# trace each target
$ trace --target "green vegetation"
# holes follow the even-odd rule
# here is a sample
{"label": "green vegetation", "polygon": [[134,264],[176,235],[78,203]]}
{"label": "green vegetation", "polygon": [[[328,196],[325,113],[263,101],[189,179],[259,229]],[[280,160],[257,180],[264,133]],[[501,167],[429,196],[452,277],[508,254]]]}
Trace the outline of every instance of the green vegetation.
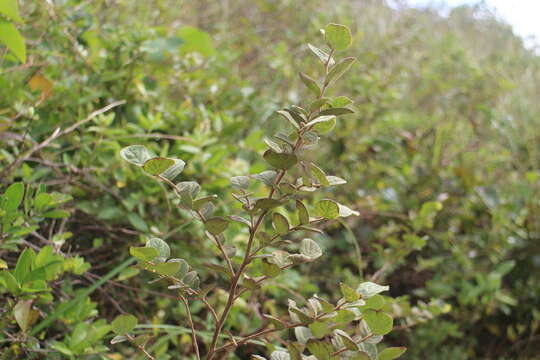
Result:
{"label": "green vegetation", "polygon": [[540,61],[509,28],[483,7],[458,7],[444,17],[433,10],[389,7],[383,0],[322,2],[318,0],[138,1],[30,1],[0,0],[0,325],[0,359],[302,359],[536,359],[540,336],[540,182],[538,140]]}

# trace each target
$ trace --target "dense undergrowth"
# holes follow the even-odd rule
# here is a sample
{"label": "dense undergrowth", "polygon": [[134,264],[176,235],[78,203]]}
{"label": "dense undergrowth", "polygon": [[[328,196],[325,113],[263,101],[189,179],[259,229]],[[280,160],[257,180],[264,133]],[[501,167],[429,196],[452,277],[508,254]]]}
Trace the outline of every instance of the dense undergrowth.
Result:
{"label": "dense undergrowth", "polygon": [[[297,71],[316,74],[321,64],[305,43],[317,44],[320,29],[330,22],[348,24],[354,36],[348,54],[358,59],[355,65],[328,93],[332,97],[343,94],[354,101],[351,114],[341,118],[331,134],[312,155],[326,174],[338,174],[348,182],[314,196],[313,203],[330,196],[361,214],[316,226],[325,233],[309,235],[323,248],[324,258],[288,270],[263,286],[258,296],[244,296],[229,316],[225,333],[246,335],[267,323],[262,314],[281,315],[287,312],[287,298],[302,304],[315,293],[335,303],[341,297],[340,282],[354,286],[369,281],[390,286],[390,293],[382,293],[386,311],[394,316],[394,330],[383,339],[384,346],[408,346],[404,359],[535,359],[539,343],[540,227],[538,125],[540,110],[536,97],[540,83],[538,56],[483,6],[454,8],[445,18],[434,11],[389,6],[383,1],[272,1],[68,1],[45,2],[20,2],[20,21],[11,21],[26,40],[26,63],[20,63],[20,53],[0,46],[0,268],[0,356],[4,359],[141,358],[145,355],[124,343],[112,344],[111,320],[126,312],[139,318],[133,335],[152,334],[145,348],[159,359],[196,359],[185,305],[161,282],[146,284],[156,278],[134,267],[128,248],[144,245],[149,238],[161,238],[169,244],[172,254],[187,260],[208,283],[218,283],[208,294],[208,302],[220,312],[226,307],[228,283],[216,269],[221,251],[204,235],[205,227],[178,208],[174,192],[122,161],[120,149],[140,143],[157,156],[183,159],[187,165],[178,179],[203,184],[203,194],[216,194],[216,214],[238,213],[242,208],[231,196],[231,177],[267,171],[264,139],[283,130],[283,120],[276,111],[291,103],[304,107],[309,90],[302,85]],[[212,337],[213,319],[202,303],[193,301],[191,310],[202,348]],[[243,359],[252,354],[269,355],[273,348],[260,342],[241,345],[227,356]],[[244,248],[249,234],[246,227],[234,224],[224,231],[229,243]],[[260,194],[267,186],[260,182],[249,189]],[[279,346],[281,338],[267,336],[268,343]]]}

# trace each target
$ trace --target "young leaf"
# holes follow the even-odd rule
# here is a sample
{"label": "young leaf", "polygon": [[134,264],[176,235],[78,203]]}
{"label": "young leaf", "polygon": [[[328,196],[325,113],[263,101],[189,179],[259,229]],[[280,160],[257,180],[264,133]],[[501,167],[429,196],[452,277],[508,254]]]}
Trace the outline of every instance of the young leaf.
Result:
{"label": "young leaf", "polygon": [[254,178],[262,182],[268,186],[273,186],[274,184],[275,179],[277,175],[277,172],[272,170],[268,170],[262,172],[258,174],[250,175]]}
{"label": "young leaf", "polygon": [[338,329],[334,330],[334,334],[340,337],[340,339],[348,350],[354,351],[358,351],[358,346],[354,341],[345,331]]}
{"label": "young leaf", "polygon": [[319,201],[316,205],[316,213],[321,217],[328,219],[334,219],[338,217],[339,217],[339,207],[338,203],[332,200],[328,199],[326,199]]}
{"label": "young leaf", "polygon": [[229,222],[226,218],[222,217],[214,217],[205,221],[205,229],[209,232],[214,235],[218,235],[222,233],[228,226]]}
{"label": "young leaf", "polygon": [[331,108],[320,111],[319,115],[322,116],[333,115],[337,116],[341,115],[345,115],[354,113],[354,111],[347,108],[343,108],[335,107],[333,108]]}
{"label": "young leaf", "polygon": [[347,106],[353,103],[353,101],[347,97],[345,96],[339,96],[335,98],[334,98],[331,103],[332,107],[336,107],[338,108]]}
{"label": "young leaf", "polygon": [[271,263],[266,260],[262,260],[262,273],[266,276],[270,278],[271,278],[275,277],[279,275],[281,271],[280,267],[275,264]]}
{"label": "young leaf", "polygon": [[269,148],[263,155],[264,159],[272,166],[275,168],[286,170],[294,166],[298,161],[296,154],[284,153],[279,153]]}
{"label": "young leaf", "polygon": [[390,347],[383,350],[383,351],[379,353],[377,360],[391,360],[399,358],[402,354],[406,352],[407,349],[404,347]]}
{"label": "young leaf", "polygon": [[182,267],[182,263],[175,261],[171,261],[173,262],[159,263],[154,266],[155,271],[159,274],[165,276],[172,276],[176,274],[181,268]]}
{"label": "young leaf", "polygon": [[360,295],[353,289],[346,284],[340,282],[340,286],[341,292],[343,296],[347,302],[354,302],[354,301],[358,300]]}
{"label": "young leaf", "polygon": [[314,241],[312,239],[306,238],[302,240],[300,248],[300,253],[305,256],[309,258],[311,261],[316,259],[322,255],[322,251],[318,244]]}
{"label": "young leaf", "polygon": [[299,129],[300,129],[300,127],[298,123],[298,120],[294,119],[291,112],[283,110],[280,110],[276,112],[279,114],[289,122],[294,128]]}
{"label": "young leaf", "polygon": [[175,181],[173,180],[184,170],[185,166],[185,162],[179,159],[170,159],[168,160],[173,160],[174,162],[168,169],[161,173],[159,174],[163,177],[171,181]]}
{"label": "young leaf", "polygon": [[288,233],[289,231],[289,223],[286,217],[279,213],[274,213],[272,216],[272,221],[275,232],[279,235],[284,235]]}
{"label": "young leaf", "polygon": [[305,225],[309,224],[309,214],[307,209],[303,203],[299,200],[296,200],[296,209],[297,207],[299,221],[301,225]]}
{"label": "young leaf", "polygon": [[321,90],[319,86],[315,80],[304,73],[300,71],[299,75],[302,81],[306,86],[314,95],[319,96],[321,92]]}
{"label": "young leaf", "polygon": [[139,166],[143,166],[150,158],[148,151],[145,146],[141,145],[132,145],[122,149],[120,152],[121,157],[125,160],[135,165]]}
{"label": "young leaf", "polygon": [[325,34],[325,39],[330,46],[337,51],[343,51],[350,47],[352,40],[352,36],[349,28],[343,25],[332,23],[325,26],[324,32]]}
{"label": "young leaf", "polygon": [[321,341],[311,339],[307,343],[307,347],[310,352],[319,360],[331,360],[332,358],[333,348],[331,344]]}
{"label": "young leaf", "polygon": [[272,198],[264,198],[256,200],[255,204],[255,208],[258,209],[265,210],[269,210],[277,207],[283,205],[283,202]]}
{"label": "young leaf", "polygon": [[231,183],[233,188],[240,190],[244,190],[248,188],[249,184],[249,177],[247,176],[237,176],[230,178]]}
{"label": "young leaf", "polygon": [[347,217],[352,215],[357,216],[361,215],[360,214],[359,212],[355,211],[344,205],[340,204],[338,204],[339,210],[339,216],[342,217]]}
{"label": "young leaf", "polygon": [[175,163],[174,160],[166,158],[161,157],[158,157],[150,159],[144,163],[143,168],[146,172],[150,174],[155,176],[159,175],[164,172],[171,167]]}
{"label": "young leaf", "polygon": [[167,259],[170,255],[170,248],[168,244],[164,241],[162,239],[156,238],[152,238],[146,243],[146,247],[154,248],[154,249],[158,250],[159,254],[159,258],[160,257]]}
{"label": "young leaf", "polygon": [[16,211],[23,199],[24,195],[24,184],[21,182],[17,182],[10,185],[6,190],[4,194],[0,199],[2,202],[0,203],[1,209],[8,213]]}
{"label": "young leaf", "polygon": [[335,65],[331,68],[328,74],[325,79],[325,84],[330,84],[334,82],[340,78],[343,74],[345,74],[356,60],[356,58],[352,57],[346,57],[341,60]]}
{"label": "young leaf", "polygon": [[328,61],[329,57],[329,54],[319,48],[316,47],[310,44],[308,44],[309,49],[318,57],[322,64],[326,64],[327,62],[330,63],[329,64],[330,66],[334,64],[335,62],[333,58],[332,59],[331,57],[329,62]]}
{"label": "young leaf", "polygon": [[388,291],[389,290],[389,286],[382,286],[372,282],[362,282],[358,287],[356,291],[362,295],[362,298],[366,299],[371,297],[384,291]]}
{"label": "young leaf", "polygon": [[389,315],[381,311],[369,309],[362,313],[362,316],[373,333],[377,335],[384,335],[388,333],[392,330],[393,324],[393,318]]}
{"label": "young leaf", "polygon": [[151,261],[155,258],[160,256],[160,254],[159,250],[152,247],[130,247],[130,254],[134,257],[141,260],[146,261]]}
{"label": "young leaf", "polygon": [[311,172],[322,186],[330,186],[330,184],[323,170],[313,163],[310,163],[310,168]]}
{"label": "young leaf", "polygon": [[112,323],[112,328],[113,332],[119,335],[124,335],[128,333],[134,329],[138,325],[138,321],[136,317],[130,314],[123,314],[125,315],[120,315],[115,318]]}

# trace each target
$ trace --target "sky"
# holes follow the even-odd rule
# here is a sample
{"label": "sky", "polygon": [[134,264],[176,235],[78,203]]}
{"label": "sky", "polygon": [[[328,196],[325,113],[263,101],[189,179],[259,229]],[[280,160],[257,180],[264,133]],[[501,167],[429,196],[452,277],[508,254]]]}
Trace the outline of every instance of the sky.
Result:
{"label": "sky", "polygon": [[[540,40],[540,0],[483,0],[487,5],[496,9],[501,18],[513,26],[515,33],[525,38],[532,36]],[[457,6],[465,4],[475,4],[481,2],[481,0],[407,0],[411,5],[440,4],[446,4],[452,6]]]}

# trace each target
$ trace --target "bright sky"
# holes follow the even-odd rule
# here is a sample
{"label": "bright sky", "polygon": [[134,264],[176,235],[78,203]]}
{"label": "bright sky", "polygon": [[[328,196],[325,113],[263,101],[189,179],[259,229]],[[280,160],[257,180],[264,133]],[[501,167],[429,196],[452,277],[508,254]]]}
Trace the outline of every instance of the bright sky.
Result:
{"label": "bright sky", "polygon": [[[488,6],[496,8],[499,16],[513,26],[515,33],[525,38],[533,35],[537,40],[540,39],[540,0],[483,0]],[[452,6],[457,6],[465,4],[475,4],[481,2],[481,0],[406,0],[413,5],[438,4],[446,4]]]}

